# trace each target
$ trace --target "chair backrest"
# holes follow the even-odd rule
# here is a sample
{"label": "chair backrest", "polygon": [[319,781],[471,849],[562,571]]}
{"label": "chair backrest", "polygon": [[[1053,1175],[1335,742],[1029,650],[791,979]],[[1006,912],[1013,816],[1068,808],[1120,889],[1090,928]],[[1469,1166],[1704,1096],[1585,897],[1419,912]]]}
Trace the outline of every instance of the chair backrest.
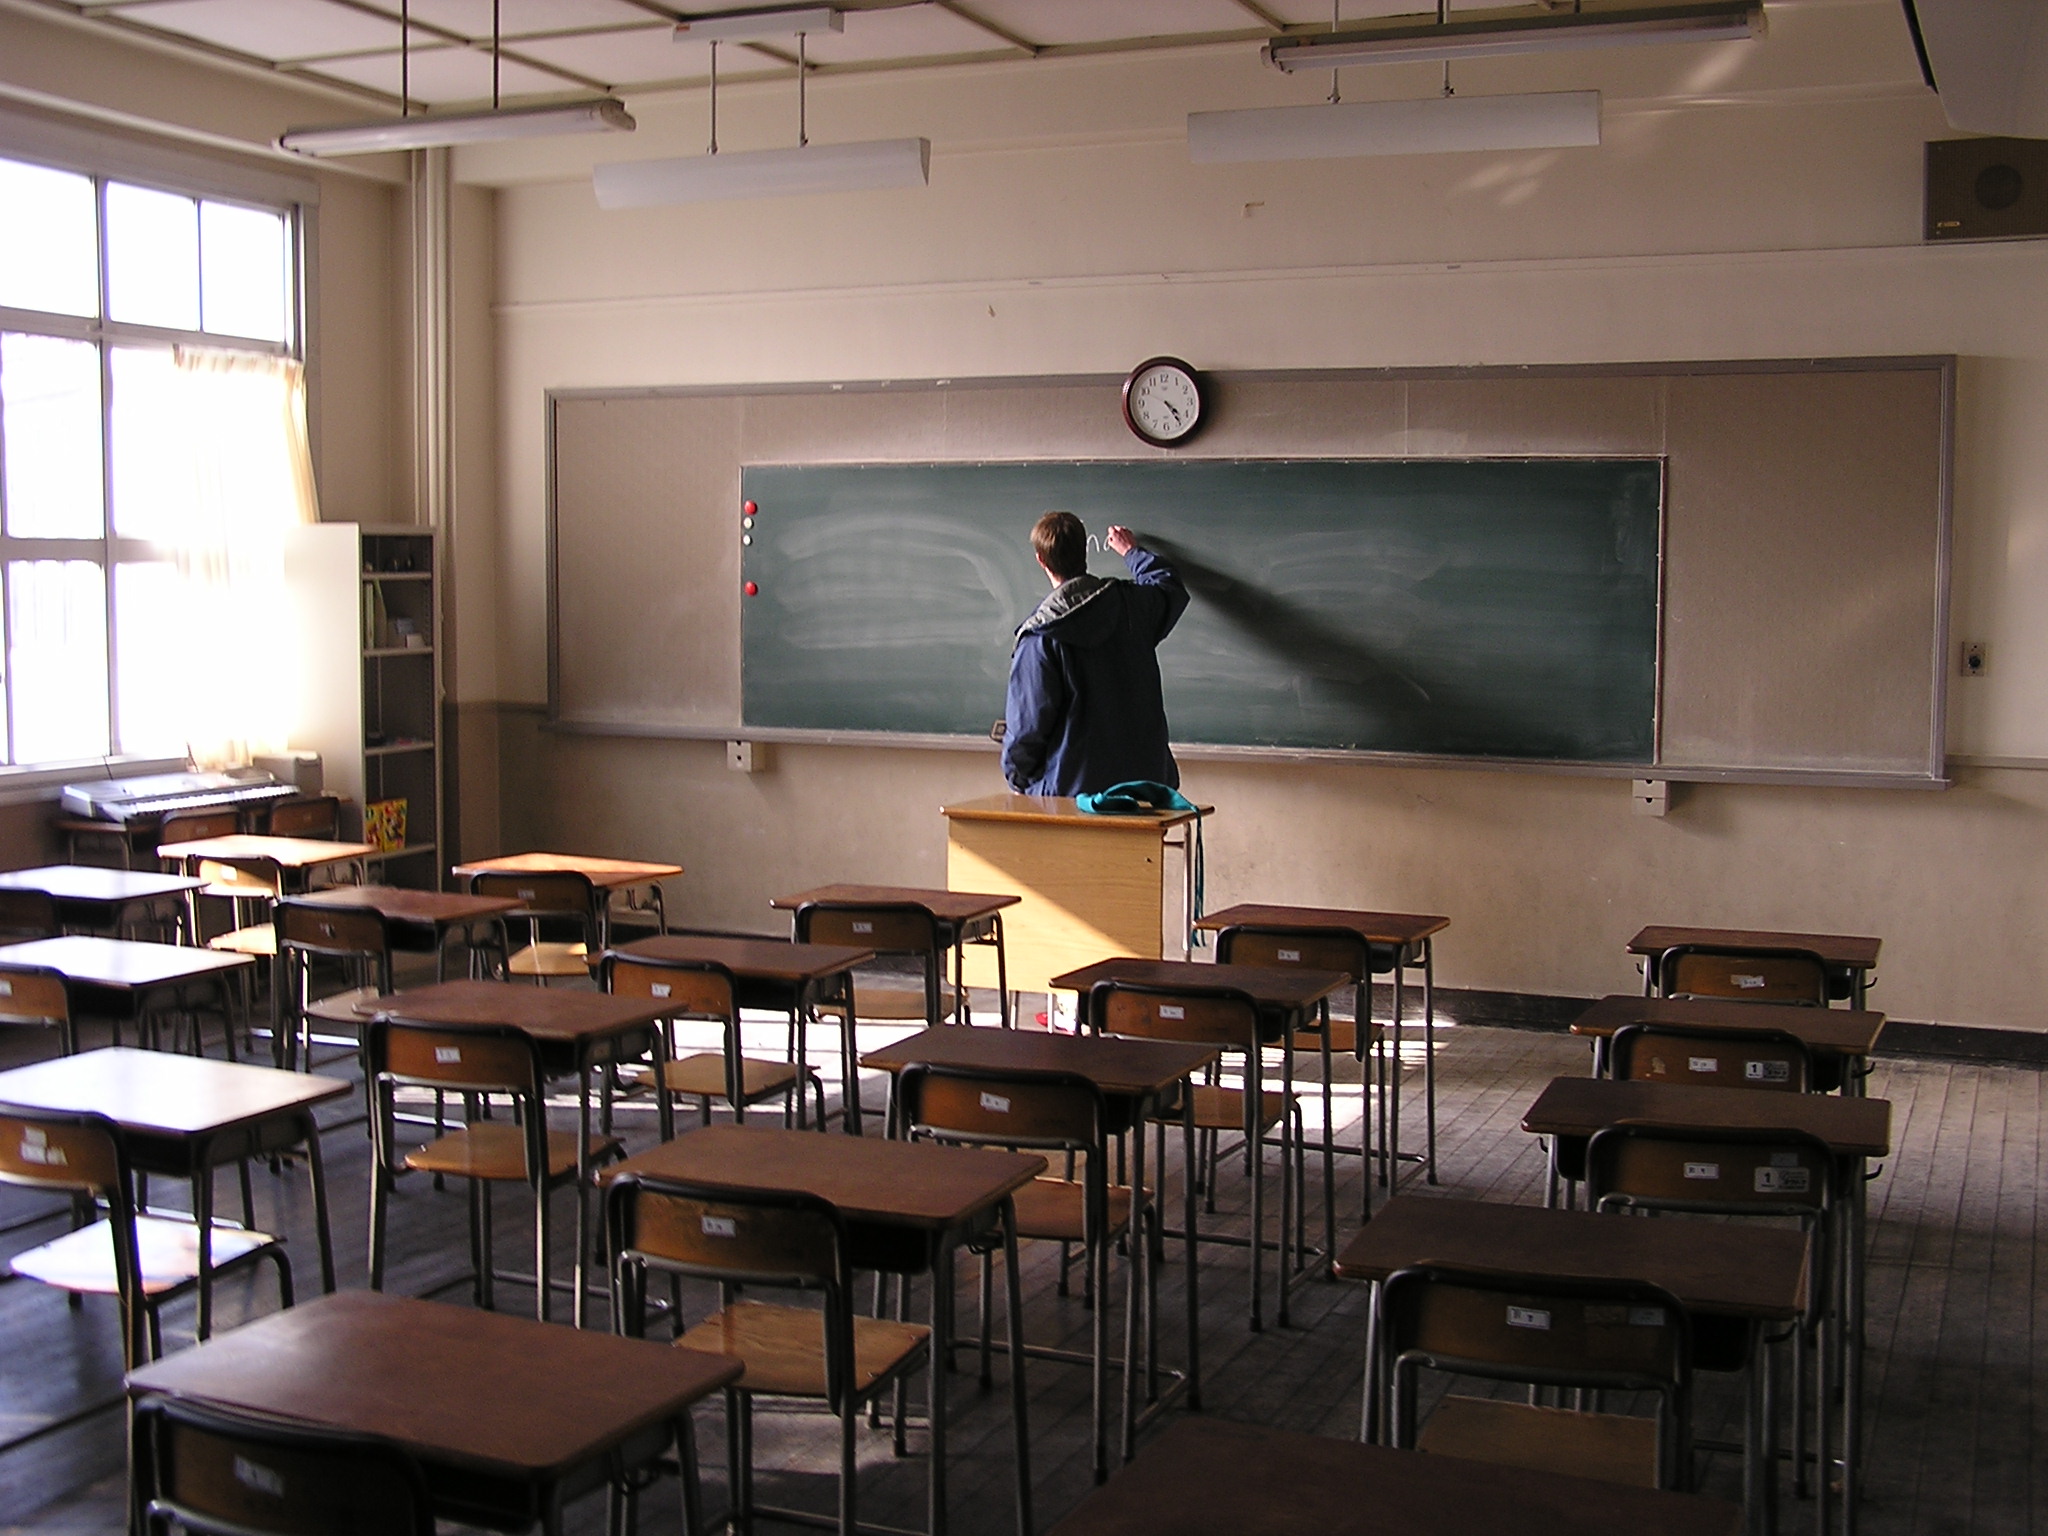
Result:
{"label": "chair backrest", "polygon": [[1623,1123],[1598,1132],[1587,1147],[1588,1206],[1595,1209],[1688,1211],[1705,1214],[1824,1215],[1834,1201],[1834,1161],[1825,1143],[1810,1134],[1787,1130],[1674,1127]]}
{"label": "chair backrest", "polygon": [[543,1084],[537,1046],[525,1032],[509,1027],[457,1028],[410,1022],[397,1018],[375,1019],[369,1031],[369,1071],[391,1082],[458,1092],[503,1093],[539,1098]]}
{"label": "chair backrest", "polygon": [[929,909],[916,903],[806,903],[796,910],[793,933],[797,942],[858,946],[875,950],[879,955],[919,957],[935,970],[941,965],[941,938],[937,920]]}
{"label": "chair backrest", "polygon": [[0,934],[9,939],[32,939],[56,936],[62,931],[54,898],[46,891],[7,888],[0,890]]}
{"label": "chair backrest", "polygon": [[375,908],[300,901],[287,897],[278,901],[273,909],[273,922],[280,951],[288,947],[309,954],[331,957],[365,957],[387,962],[391,946],[389,921]]}
{"label": "chair backrest", "polygon": [[938,1140],[1094,1153],[1102,1148],[1107,1119],[1100,1090],[1086,1077],[1062,1072],[988,1069],[917,1063],[904,1068],[897,1081],[899,1120],[906,1134]]}
{"label": "chair backrest", "polygon": [[70,1021],[69,998],[65,979],[61,973],[44,967],[19,966],[0,963],[0,1023],[40,1024],[64,1028]]}
{"label": "chair backrest", "polygon": [[167,814],[160,823],[157,841],[161,845],[189,842],[234,835],[240,831],[241,815],[233,808],[206,809]]}
{"label": "chair backrest", "polygon": [[1799,1093],[1808,1092],[1814,1078],[1811,1052],[1796,1036],[1780,1031],[1638,1023],[1617,1029],[1608,1048],[1612,1073],[1616,1079],[1649,1081]]}
{"label": "chair backrest", "polygon": [[1664,996],[1712,998],[1826,1007],[1829,993],[1826,967],[1820,956],[1808,950],[1680,946],[1665,952],[1660,963],[1658,989]]}
{"label": "chair backrest", "polygon": [[528,872],[510,871],[484,871],[471,875],[471,893],[520,902],[519,908],[505,915],[510,918],[571,917],[582,920],[587,935],[594,936],[598,895],[591,879],[577,870]]}
{"label": "chair backrest", "polygon": [[737,982],[729,968],[716,962],[657,960],[609,950],[600,960],[599,987],[615,995],[663,1001],[671,1005],[670,1017],[716,1019],[730,1025],[738,1019]]}
{"label": "chair backrest", "polygon": [[324,795],[310,798],[272,802],[265,825],[268,835],[334,840],[339,832],[339,800],[337,796]]}
{"label": "chair backrest", "polygon": [[1217,936],[1217,963],[1273,968],[1296,968],[1343,972],[1359,983],[1368,980],[1373,970],[1372,946],[1354,932],[1342,929],[1273,927],[1238,925],[1221,929]]}
{"label": "chair backrest", "polygon": [[1103,981],[1091,988],[1088,1005],[1090,1026],[1098,1033],[1216,1045],[1247,1050],[1257,1047],[1260,1039],[1257,1005],[1247,994],[1228,989],[1196,990],[1146,986],[1127,982]]}
{"label": "chair backrest", "polygon": [[431,1536],[435,1528],[432,1500],[420,1467],[402,1448],[382,1439],[252,1417],[174,1399],[148,1398],[135,1411],[139,1493],[151,1520],[169,1520],[199,1536],[353,1536],[370,1531],[386,1536]]}
{"label": "chair backrest", "polygon": [[123,1182],[119,1147],[110,1122],[97,1115],[76,1114],[58,1115],[0,1105],[0,1184],[105,1196],[119,1189]]}

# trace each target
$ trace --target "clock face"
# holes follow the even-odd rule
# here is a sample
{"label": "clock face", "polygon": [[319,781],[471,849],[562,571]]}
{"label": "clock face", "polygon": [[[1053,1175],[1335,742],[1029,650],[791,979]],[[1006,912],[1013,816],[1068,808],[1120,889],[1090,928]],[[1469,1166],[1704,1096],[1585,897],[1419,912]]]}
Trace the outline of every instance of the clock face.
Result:
{"label": "clock face", "polygon": [[1156,358],[1138,366],[1126,381],[1123,398],[1125,419],[1135,435],[1158,446],[1171,446],[1186,440],[1194,431],[1202,418],[1203,402],[1200,387],[1192,368],[1176,359]]}

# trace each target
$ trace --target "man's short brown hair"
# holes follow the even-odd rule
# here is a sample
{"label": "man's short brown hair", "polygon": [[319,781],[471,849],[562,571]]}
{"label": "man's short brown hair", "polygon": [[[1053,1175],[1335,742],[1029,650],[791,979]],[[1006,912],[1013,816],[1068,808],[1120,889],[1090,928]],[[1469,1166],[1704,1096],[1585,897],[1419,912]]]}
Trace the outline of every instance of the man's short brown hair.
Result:
{"label": "man's short brown hair", "polygon": [[1049,511],[1039,519],[1032,530],[1031,541],[1035,554],[1051,574],[1063,581],[1086,574],[1087,538],[1084,526],[1074,514],[1064,511]]}

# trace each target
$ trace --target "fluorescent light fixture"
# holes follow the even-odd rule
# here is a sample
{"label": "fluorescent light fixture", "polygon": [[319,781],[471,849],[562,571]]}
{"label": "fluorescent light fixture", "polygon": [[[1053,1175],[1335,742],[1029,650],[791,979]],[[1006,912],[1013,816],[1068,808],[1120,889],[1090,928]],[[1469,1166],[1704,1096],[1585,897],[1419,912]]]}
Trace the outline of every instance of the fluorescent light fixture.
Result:
{"label": "fluorescent light fixture", "polygon": [[733,42],[843,30],[843,11],[829,6],[807,6],[722,13],[684,19],[676,25],[673,36],[676,42]]}
{"label": "fluorescent light fixture", "polygon": [[609,162],[595,167],[594,186],[600,208],[617,209],[928,185],[930,142],[922,137],[744,152],[728,152],[659,160]]}
{"label": "fluorescent light fixture", "polygon": [[1262,50],[1267,61],[1286,72],[1327,70],[1357,65],[1411,61],[1432,61],[1608,46],[1756,38],[1766,29],[1762,0],[1712,0],[1708,3],[1587,11],[1313,33],[1274,39]]}
{"label": "fluorescent light fixture", "polygon": [[1187,118],[1190,160],[1198,164],[1209,164],[1486,150],[1511,150],[1599,145],[1601,132],[1600,93],[1588,91],[1496,96],[1459,96],[1196,113]]}
{"label": "fluorescent light fixture", "polygon": [[601,98],[590,101],[459,114],[423,114],[350,125],[289,130],[276,141],[280,148],[311,156],[344,155],[453,146],[461,144],[605,131],[634,131],[635,121],[617,99]]}

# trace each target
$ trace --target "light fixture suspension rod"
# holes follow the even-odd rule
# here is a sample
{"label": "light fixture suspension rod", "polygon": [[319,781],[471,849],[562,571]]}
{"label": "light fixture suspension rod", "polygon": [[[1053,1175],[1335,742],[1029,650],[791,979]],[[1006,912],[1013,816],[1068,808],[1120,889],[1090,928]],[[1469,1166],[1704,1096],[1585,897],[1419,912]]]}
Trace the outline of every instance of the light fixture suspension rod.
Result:
{"label": "light fixture suspension rod", "polygon": [[[1455,94],[1452,86],[1450,61],[1447,57],[1442,64],[1442,97],[1449,98]],[[1448,0],[1438,0],[1438,26],[1448,25]]]}
{"label": "light fixture suspension rod", "polygon": [[[1340,71],[1333,66],[1330,93],[1328,99],[1331,104],[1341,104],[1340,83]],[[1341,30],[1341,0],[1332,0],[1332,29],[1333,34]]]}
{"label": "light fixture suspension rod", "polygon": [[718,40],[714,39],[710,42],[710,123],[709,153],[715,156],[718,152],[717,121],[718,102],[717,97],[717,68]]}
{"label": "light fixture suspension rod", "polygon": [[799,31],[797,35],[798,47],[798,58],[797,62],[799,93],[799,148],[807,146],[807,103],[806,90],[807,82],[806,33]]}
{"label": "light fixture suspension rod", "polygon": [[401,0],[400,6],[401,18],[401,117],[409,116],[410,108],[409,73],[409,0]]}
{"label": "light fixture suspension rod", "polygon": [[501,57],[501,0],[492,0],[493,27],[492,34],[492,104],[494,112],[501,107],[500,73]]}

